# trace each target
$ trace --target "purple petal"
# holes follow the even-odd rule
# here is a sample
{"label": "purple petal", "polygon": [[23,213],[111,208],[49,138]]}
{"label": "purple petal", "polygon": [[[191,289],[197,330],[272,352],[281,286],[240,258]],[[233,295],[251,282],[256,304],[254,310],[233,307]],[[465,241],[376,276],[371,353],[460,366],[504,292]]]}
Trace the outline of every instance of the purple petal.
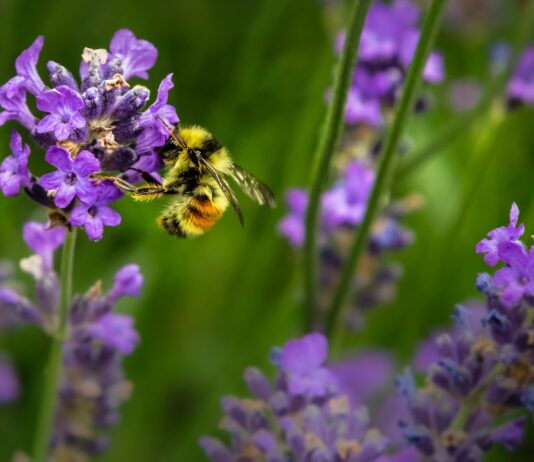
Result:
{"label": "purple petal", "polygon": [[98,190],[91,182],[91,181],[85,178],[78,178],[75,188],[77,196],[84,202],[87,204],[91,204],[95,202],[97,198]]}
{"label": "purple petal", "polygon": [[44,43],[44,39],[43,36],[38,36],[31,46],[22,52],[18,57],[15,64],[17,74],[25,79],[28,90],[36,96],[46,90],[46,87],[39,75],[36,68],[40,53]]}
{"label": "purple petal", "polygon": [[63,172],[70,172],[73,170],[72,161],[69,151],[64,148],[54,145],[48,149],[45,157],[46,161],[55,167],[59,170]]}
{"label": "purple petal", "polygon": [[95,338],[101,341],[108,346],[118,351],[123,354],[131,354],[139,342],[139,336],[133,326],[133,319],[127,315],[110,313],[101,318],[89,328],[90,334]]}
{"label": "purple petal", "polygon": [[85,230],[90,240],[96,241],[102,239],[103,235],[103,231],[104,231],[102,222],[98,216],[94,216],[88,215],[85,222]]}
{"label": "purple petal", "polygon": [[137,39],[131,31],[126,29],[121,29],[115,33],[110,44],[110,50],[113,55],[120,58],[125,79],[136,76],[144,79],[148,78],[147,70],[153,67],[157,58],[157,49],[148,41]]}
{"label": "purple petal", "polygon": [[51,270],[53,266],[53,256],[55,251],[64,243],[66,235],[66,229],[62,227],[49,228],[50,225],[36,222],[27,222],[23,228],[23,236],[24,240],[30,249],[38,255],[40,256],[43,261],[43,266],[47,269]]}
{"label": "purple petal", "polygon": [[70,214],[69,221],[72,225],[77,226],[84,226],[88,216],[88,205],[81,204],[75,208]]}
{"label": "purple petal", "polygon": [[63,182],[64,177],[64,173],[59,171],[55,171],[44,175],[39,179],[39,183],[44,189],[48,190],[52,190],[58,188]]}
{"label": "purple petal", "polygon": [[138,265],[132,264],[125,266],[116,273],[115,277],[114,284],[107,297],[114,303],[120,298],[125,296],[138,297],[140,293],[140,290],[143,285],[144,280]]}
{"label": "purple petal", "polygon": [[326,338],[321,334],[317,333],[313,333],[305,336],[300,339],[291,340],[287,342],[282,351],[281,365],[286,370],[298,373],[311,370],[320,367],[327,357],[328,344]]}
{"label": "purple petal", "polygon": [[109,226],[118,226],[121,221],[121,217],[119,213],[108,207],[104,206],[98,206],[98,214],[104,225]]}
{"label": "purple petal", "polygon": [[17,399],[19,392],[19,382],[15,372],[12,366],[8,363],[3,360],[0,360],[0,403],[3,404],[9,403]]}
{"label": "purple petal", "polygon": [[81,178],[85,178],[94,173],[98,172],[100,169],[100,162],[90,151],[84,150],[79,153],[76,158],[73,162],[72,167],[74,172]]}
{"label": "purple petal", "polygon": [[72,185],[69,185],[63,182],[58,186],[57,192],[55,196],[54,201],[57,207],[62,208],[66,208],[72,201],[76,195],[76,187]]}

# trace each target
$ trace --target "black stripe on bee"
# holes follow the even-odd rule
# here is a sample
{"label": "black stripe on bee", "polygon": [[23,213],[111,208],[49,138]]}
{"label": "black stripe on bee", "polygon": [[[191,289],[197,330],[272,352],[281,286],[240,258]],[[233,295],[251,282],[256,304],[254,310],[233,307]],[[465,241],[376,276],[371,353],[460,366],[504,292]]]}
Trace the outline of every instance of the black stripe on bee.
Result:
{"label": "black stripe on bee", "polygon": [[215,152],[221,149],[222,145],[215,139],[211,138],[203,142],[203,144],[201,150],[202,154],[204,154],[206,158],[207,157],[208,157]]}

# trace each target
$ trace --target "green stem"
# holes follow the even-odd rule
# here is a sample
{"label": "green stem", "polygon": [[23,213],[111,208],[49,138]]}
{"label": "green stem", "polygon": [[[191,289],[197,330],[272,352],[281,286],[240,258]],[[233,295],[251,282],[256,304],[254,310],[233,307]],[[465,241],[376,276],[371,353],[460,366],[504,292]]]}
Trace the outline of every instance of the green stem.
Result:
{"label": "green stem", "polygon": [[504,371],[504,366],[501,364],[497,364],[482,383],[465,399],[448,429],[447,433],[455,433],[463,430],[467,421],[472,414],[474,410],[480,407],[480,402],[483,397],[486,390],[490,383]]}
{"label": "green stem", "polygon": [[361,35],[369,7],[372,0],[355,0],[349,18],[347,29],[347,34],[343,50],[336,69],[332,97],[326,115],[315,157],[314,172],[306,217],[306,232],[304,248],[304,274],[305,296],[303,311],[305,329],[309,330],[313,321],[313,317],[316,312],[317,295],[316,291],[318,258],[316,245],[320,199],[321,193],[327,180],[334,151],[338,144],[343,126],[345,104],[352,79]]}
{"label": "green stem", "polygon": [[504,67],[500,72],[495,73],[487,87],[482,98],[476,107],[468,113],[458,116],[425,145],[412,154],[400,169],[397,175],[397,179],[404,179],[438,154],[448,145],[464,133],[470,130],[477,119],[488,111],[492,103],[498,96],[503,95],[505,88],[515,69],[528,39],[532,24],[534,20],[534,2],[530,2],[522,13],[520,22],[513,43],[513,47]]}
{"label": "green stem", "polygon": [[32,462],[44,462],[47,458],[58,397],[58,390],[62,367],[62,360],[63,342],[65,337],[69,308],[72,296],[72,282],[76,235],[76,229],[68,233],[62,250],[60,272],[60,297],[58,309],[58,322],[56,335],[53,336],[45,378],[44,394],[37,422],[37,427],[34,442],[34,449]]}
{"label": "green stem", "polygon": [[433,46],[446,0],[433,0],[424,21],[422,32],[413,61],[410,67],[407,77],[391,128],[388,132],[384,147],[381,151],[377,175],[362,224],[359,227],[346,262],[342,270],[339,283],[327,316],[326,329],[327,336],[331,338],[340,320],[348,290],[359,258],[366,245],[369,232],[374,218],[378,210],[380,201],[389,176],[393,158],[397,150],[404,129],[413,110],[417,90],[422,78],[422,73],[429,53]]}

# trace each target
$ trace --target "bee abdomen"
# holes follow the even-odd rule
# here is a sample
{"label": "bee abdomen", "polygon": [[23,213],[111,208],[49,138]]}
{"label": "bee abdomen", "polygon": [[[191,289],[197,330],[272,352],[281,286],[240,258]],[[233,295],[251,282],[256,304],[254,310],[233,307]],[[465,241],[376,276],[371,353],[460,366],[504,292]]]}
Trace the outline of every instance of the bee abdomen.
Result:
{"label": "bee abdomen", "polygon": [[192,197],[188,203],[179,207],[171,207],[164,212],[159,221],[161,225],[169,234],[179,237],[190,237],[200,235],[212,227],[218,220],[222,214],[220,210],[216,208],[212,201],[206,197],[200,196],[196,198]]}

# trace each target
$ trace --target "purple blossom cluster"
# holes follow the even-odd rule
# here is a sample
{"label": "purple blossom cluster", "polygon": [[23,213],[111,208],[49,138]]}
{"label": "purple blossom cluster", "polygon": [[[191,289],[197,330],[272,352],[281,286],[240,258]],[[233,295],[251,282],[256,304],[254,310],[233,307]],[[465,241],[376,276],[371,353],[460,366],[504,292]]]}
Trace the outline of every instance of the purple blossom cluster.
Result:
{"label": "purple blossom cluster", "polygon": [[[108,445],[106,430],[118,422],[120,404],[128,397],[131,386],[125,379],[121,365],[123,357],[133,352],[139,341],[139,335],[135,330],[131,316],[114,312],[116,303],[125,296],[137,296],[143,283],[143,278],[137,265],[127,265],[117,272],[112,288],[106,294],[98,282],[84,294],[75,298],[69,309],[66,337],[63,346],[63,372],[59,389],[59,403],[56,413],[53,439],[51,445],[53,460],[88,460],[89,456],[103,451]],[[62,227],[49,228],[49,224],[30,222],[25,224],[23,234],[25,241],[34,254],[20,262],[21,269],[31,275],[35,283],[35,302],[23,295],[20,291],[6,285],[0,287],[0,314],[17,318],[21,322],[39,327],[51,335],[56,335],[59,321],[58,305],[60,288],[58,276],[54,269],[54,253],[64,242],[66,229]],[[0,392],[15,388],[0,365]]]}
{"label": "purple blossom cluster", "polygon": [[254,398],[248,399],[233,397],[223,398],[222,403],[224,414],[220,427],[231,436],[228,447],[216,439],[209,437],[202,438],[200,444],[212,462],[229,462],[238,460],[270,462],[344,461],[357,462],[378,461],[388,445],[388,441],[378,429],[369,428],[369,418],[365,408],[353,405],[348,396],[340,391],[337,378],[324,364],[327,358],[327,341],[321,334],[313,333],[299,339],[290,341],[282,348],[273,352],[272,358],[278,372],[273,383],[257,368],[248,368],[245,373],[245,381]]}
{"label": "purple blossom cluster", "polygon": [[[320,305],[325,311],[335,288],[350,244],[350,237],[362,222],[375,178],[375,172],[372,162],[361,160],[348,160],[340,179],[331,188],[324,192],[321,198],[319,242],[320,246]],[[389,301],[393,295],[395,284],[402,274],[402,270],[397,264],[384,262],[384,254],[404,248],[413,242],[413,234],[401,224],[401,218],[414,209],[416,205],[414,200],[408,199],[404,201],[396,201],[385,207],[373,225],[368,251],[362,264],[363,271],[359,271],[353,282],[353,296],[351,302],[355,308],[350,312],[349,326],[358,327],[362,322],[361,312]],[[278,230],[293,247],[299,248],[303,245],[305,233],[305,219],[308,197],[305,189],[290,189],[287,193],[288,214],[279,222]]]}
{"label": "purple blossom cluster", "polygon": [[486,297],[486,306],[478,308],[456,307],[454,329],[437,336],[434,347],[434,359],[426,369],[426,386],[416,388],[413,374],[408,371],[399,380],[399,388],[408,403],[408,415],[400,422],[406,439],[430,461],[475,462],[481,460],[485,452],[496,443],[501,443],[511,450],[522,441],[526,420],[516,412],[523,410],[534,411],[534,312],[531,271],[534,253],[519,240],[524,231],[524,225],[518,225],[519,208],[513,203],[509,225],[492,230],[477,246],[477,252],[485,254],[485,262],[491,266],[505,264],[491,276],[485,273],[478,276],[477,287]]}
{"label": "purple blossom cluster", "polygon": [[[32,45],[21,53],[16,61],[16,75],[0,87],[0,126],[10,120],[17,121],[46,152],[45,159],[55,170],[38,178],[31,173],[28,165],[30,150],[16,130],[11,133],[11,154],[0,164],[0,188],[5,196],[17,195],[22,188],[40,204],[60,210],[69,225],[83,227],[92,241],[102,239],[104,226],[117,226],[120,222],[120,215],[108,206],[121,197],[120,191],[108,182],[98,182],[92,175],[101,172],[117,172],[127,176],[130,181],[139,181],[139,173],[145,172],[157,178],[162,162],[156,151],[168,138],[168,126],[179,122],[175,108],[168,104],[168,95],[173,86],[171,74],[164,78],[159,87],[155,101],[145,109],[150,96],[149,88],[141,85],[131,86],[128,80],[132,78],[148,79],[148,70],[156,63],[157,49],[149,42],[139,39],[129,30],[119,30],[112,38],[109,50],[87,48],[83,51],[79,83],[64,66],[53,61],[48,62],[50,86],[44,83],[36,69],[44,40],[39,36]],[[34,98],[39,115],[34,115],[27,102],[28,95]]]}
{"label": "purple blossom cluster", "polygon": [[[413,58],[420,35],[419,24],[420,9],[409,0],[396,0],[390,4],[376,0],[370,7],[361,37],[356,66],[346,105],[345,120],[348,125],[363,124],[374,126],[382,126],[385,121],[385,109],[390,108],[394,105],[410,64]],[[437,83],[442,81],[444,76],[443,60],[440,54],[432,53],[429,57],[423,72],[423,79],[429,83]],[[345,40],[345,34],[341,33],[337,38],[336,49],[340,53]]]}

